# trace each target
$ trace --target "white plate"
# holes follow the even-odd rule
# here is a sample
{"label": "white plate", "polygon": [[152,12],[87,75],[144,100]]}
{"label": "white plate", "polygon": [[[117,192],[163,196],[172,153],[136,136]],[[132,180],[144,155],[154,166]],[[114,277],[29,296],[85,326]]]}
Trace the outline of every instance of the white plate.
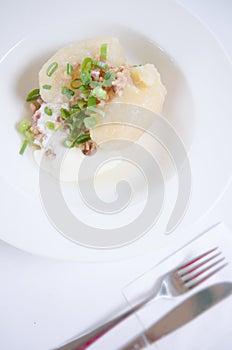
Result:
{"label": "white plate", "polygon": [[[213,206],[224,189],[231,175],[231,164],[230,160],[232,112],[230,97],[232,86],[231,66],[222,48],[212,35],[200,22],[177,3],[172,1],[145,1],[135,6],[128,2],[118,1],[111,5],[110,11],[106,11],[109,3],[105,1],[91,5],[91,11],[87,11],[86,5],[70,1],[65,9],[69,13],[64,15],[64,8],[55,2],[41,2],[39,7],[44,9],[39,18],[27,18],[26,13],[23,21],[17,17],[17,9],[11,15],[11,21],[1,24],[8,34],[2,44],[1,49],[2,57],[0,67],[0,91],[5,100],[0,103],[4,112],[1,153],[2,164],[1,179],[2,217],[0,238],[21,249],[34,253],[62,259],[68,259],[82,261],[103,261],[121,259],[145,253],[149,249],[159,248],[166,244],[171,245],[176,236],[180,235],[202,217]],[[37,73],[42,63],[58,48],[70,42],[87,37],[102,35],[118,36],[126,50],[128,57],[137,61],[150,61],[155,63],[168,90],[164,113],[170,120],[182,138],[188,150],[192,173],[192,194],[189,208],[182,223],[175,232],[168,236],[163,234],[167,219],[166,214],[162,215],[151,231],[132,244],[117,249],[101,250],[87,248],[74,243],[60,235],[50,223],[41,205],[38,181],[38,171],[29,156],[19,157],[20,140],[15,129],[15,123],[28,113],[23,103],[26,93],[37,85]],[[131,217],[140,211],[135,204],[130,213]],[[17,33],[12,28],[18,28]],[[22,11],[23,1],[20,5]]]}

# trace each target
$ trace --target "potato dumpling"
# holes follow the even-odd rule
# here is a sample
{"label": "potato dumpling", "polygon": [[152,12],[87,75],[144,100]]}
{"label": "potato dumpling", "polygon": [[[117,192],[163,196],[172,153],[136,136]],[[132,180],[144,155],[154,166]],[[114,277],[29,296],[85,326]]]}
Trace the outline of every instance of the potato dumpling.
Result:
{"label": "potato dumpling", "polygon": [[147,64],[137,67],[133,67],[130,69],[131,81],[129,81],[124,91],[123,95],[114,100],[119,102],[135,104],[150,110],[156,113],[161,113],[166,93],[166,87],[162,84],[159,72],[157,70],[153,64]]}
{"label": "potato dumpling", "polygon": [[[20,121],[18,131],[25,136],[25,140],[20,150],[20,154],[24,153],[27,144],[31,144],[44,150],[46,156],[55,159],[59,152],[58,146],[49,142],[56,131],[60,133],[58,139],[62,147],[77,149],[87,156],[93,155],[98,148],[105,148],[107,141],[127,140],[135,143],[154,122],[156,115],[161,113],[166,93],[165,87],[162,83],[159,73],[153,64],[145,64],[135,65],[131,62],[126,61],[124,51],[117,38],[99,37],[98,38],[86,39],[76,43],[68,45],[57,52],[44,64],[39,73],[39,88],[32,90],[28,95],[26,99],[29,103],[33,113],[30,121]],[[119,143],[115,141],[115,147],[119,147]]]}
{"label": "potato dumpling", "polygon": [[[147,130],[154,120],[154,116],[153,112],[158,114],[161,113],[162,108],[165,98],[166,90],[160,79],[160,75],[153,64],[146,64],[146,65],[130,68],[130,77],[122,95],[113,99],[113,102],[117,102],[120,103],[118,107],[113,103],[108,106],[105,110],[105,117],[98,116],[97,121],[97,126],[91,130],[91,138],[99,145],[105,141],[109,141],[112,139],[124,139],[132,141],[136,141],[143,133],[143,130]],[[136,108],[136,106],[142,107],[145,109]],[[121,124],[112,124],[118,121]],[[128,123],[132,125],[132,126],[125,125]]]}
{"label": "potato dumpling", "polygon": [[[100,48],[103,43],[107,43],[107,62],[116,67],[125,64],[125,57],[123,49],[117,38],[98,37],[98,38],[88,39],[72,44],[61,49],[50,58],[43,66],[39,73],[39,81],[40,93],[43,100],[48,103],[61,103],[70,102],[70,99],[66,95],[62,94],[62,87],[67,86],[69,87],[73,77],[67,74],[67,65],[68,63],[74,67],[82,62],[87,57],[98,58],[100,52]],[[55,69],[51,76],[48,76],[48,70],[50,66],[50,73],[55,67]]]}

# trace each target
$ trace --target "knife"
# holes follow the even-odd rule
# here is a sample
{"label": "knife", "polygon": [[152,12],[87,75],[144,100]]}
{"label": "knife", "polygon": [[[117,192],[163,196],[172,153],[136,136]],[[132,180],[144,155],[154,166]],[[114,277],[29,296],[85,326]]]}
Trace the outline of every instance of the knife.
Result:
{"label": "knife", "polygon": [[149,345],[155,342],[186,324],[198,316],[202,313],[232,294],[232,283],[228,282],[224,282],[222,283],[218,283],[206,288],[191,296],[177,306],[160,319],[150,327],[123,347],[117,350],[138,350],[143,349]]}

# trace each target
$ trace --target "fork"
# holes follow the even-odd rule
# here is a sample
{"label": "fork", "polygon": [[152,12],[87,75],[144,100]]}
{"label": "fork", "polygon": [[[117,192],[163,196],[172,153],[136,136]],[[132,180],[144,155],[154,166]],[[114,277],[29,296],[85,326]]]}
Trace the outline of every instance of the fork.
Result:
{"label": "fork", "polygon": [[85,334],[67,342],[63,345],[53,350],[85,350],[97,340],[114,327],[144,306],[146,304],[152,300],[155,300],[160,297],[177,297],[191,290],[202,283],[215,274],[228,264],[226,263],[221,263],[226,259],[220,255],[223,254],[218,250],[218,246],[202,254],[165,274],[162,278],[157,293],[157,288],[154,288],[148,296],[136,305],[102,325]]}

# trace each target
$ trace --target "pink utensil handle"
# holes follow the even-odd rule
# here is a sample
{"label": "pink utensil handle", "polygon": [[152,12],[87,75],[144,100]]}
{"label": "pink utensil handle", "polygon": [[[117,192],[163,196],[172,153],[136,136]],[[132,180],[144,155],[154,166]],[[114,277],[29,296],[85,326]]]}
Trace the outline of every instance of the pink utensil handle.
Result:
{"label": "pink utensil handle", "polygon": [[138,310],[149,301],[151,300],[153,296],[152,295],[147,298],[141,302],[131,308],[122,314],[102,325],[96,329],[76,339],[72,340],[64,345],[60,347],[55,349],[56,350],[84,350],[86,349],[114,327],[126,319],[131,315]]}
{"label": "pink utensil handle", "polygon": [[[106,333],[107,333],[109,329],[110,331],[110,328],[96,335],[92,338],[88,340],[84,343],[76,347],[72,348],[69,349],[72,350],[85,350],[96,341],[100,338]],[[111,328],[113,328],[112,326]]]}

